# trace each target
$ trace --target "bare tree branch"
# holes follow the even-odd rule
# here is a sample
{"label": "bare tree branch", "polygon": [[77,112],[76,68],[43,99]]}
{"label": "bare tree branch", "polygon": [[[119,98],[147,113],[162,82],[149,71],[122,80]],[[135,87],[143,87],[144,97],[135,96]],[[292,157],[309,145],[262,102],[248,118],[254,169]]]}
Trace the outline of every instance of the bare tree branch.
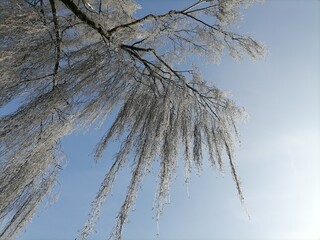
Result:
{"label": "bare tree branch", "polygon": [[106,174],[94,200],[87,220],[77,239],[87,239],[94,230],[102,205],[112,190],[113,184],[119,171],[131,161],[132,178],[110,237],[114,239],[122,239],[122,230],[128,218],[138,192],[138,187],[154,162],[159,161],[158,187],[155,197],[156,220],[162,215],[163,207],[167,204],[171,180],[176,170],[179,153],[183,153],[185,164],[185,177],[187,182],[193,169],[200,171],[207,151],[211,165],[223,169],[225,155],[240,199],[244,201],[239,175],[236,170],[233,155],[233,147],[238,135],[237,124],[245,115],[243,109],[239,107],[222,91],[207,82],[193,64],[190,57],[196,55],[216,63],[226,49],[234,59],[239,59],[246,54],[254,58],[263,55],[264,47],[250,37],[229,31],[229,24],[237,20],[243,6],[250,4],[255,0],[209,0],[190,1],[190,5],[178,10],[173,9],[163,14],[149,14],[141,18],[135,18],[135,12],[140,6],[133,0],[82,0],[77,2],[70,0],[1,0],[0,33],[1,38],[0,53],[0,109],[4,108],[14,100],[20,103],[16,110],[0,116],[0,239],[12,239],[30,221],[40,203],[53,188],[64,159],[60,144],[61,138],[76,131],[87,129],[94,125],[100,126],[111,112],[117,112],[115,119],[96,147],[95,159],[100,159],[111,140],[119,140],[121,145],[114,159],[114,163]]}

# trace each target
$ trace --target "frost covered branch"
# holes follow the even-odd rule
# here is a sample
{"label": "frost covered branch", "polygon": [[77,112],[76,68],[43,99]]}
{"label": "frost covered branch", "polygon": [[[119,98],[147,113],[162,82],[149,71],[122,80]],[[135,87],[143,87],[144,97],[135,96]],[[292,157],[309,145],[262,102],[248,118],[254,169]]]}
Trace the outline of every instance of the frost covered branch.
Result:
{"label": "frost covered branch", "polygon": [[255,0],[229,0],[195,1],[180,10],[171,10],[162,14],[149,14],[140,18],[135,17],[139,6],[134,0],[84,0],[80,1],[64,0],[3,0],[0,4],[1,9],[0,22],[0,109],[4,108],[15,100],[20,102],[18,109],[11,113],[0,115],[0,239],[12,239],[30,221],[40,202],[52,191],[63,162],[60,142],[63,137],[77,130],[83,130],[104,122],[111,111],[119,111],[110,127],[96,147],[95,158],[99,160],[111,140],[120,139],[120,148],[113,160],[113,165],[107,173],[93,202],[86,222],[78,238],[86,239],[94,229],[104,202],[112,190],[112,186],[119,171],[129,163],[133,168],[131,181],[111,235],[112,239],[121,239],[121,234],[143,179],[155,161],[159,161],[158,184],[155,201],[156,215],[157,220],[167,203],[171,180],[177,168],[179,157],[183,157],[185,164],[185,177],[188,182],[192,168],[201,171],[205,150],[212,166],[221,170],[225,167],[223,158],[228,158],[231,172],[241,202],[243,197],[239,178],[233,160],[233,148],[237,133],[236,123],[243,118],[244,112],[223,92],[203,79],[196,68],[181,69],[180,63],[192,66],[189,55],[196,55],[217,63],[225,49],[238,61],[245,53],[254,58],[263,55],[264,47],[250,37],[230,32],[227,28],[241,16],[241,8],[250,5]]}

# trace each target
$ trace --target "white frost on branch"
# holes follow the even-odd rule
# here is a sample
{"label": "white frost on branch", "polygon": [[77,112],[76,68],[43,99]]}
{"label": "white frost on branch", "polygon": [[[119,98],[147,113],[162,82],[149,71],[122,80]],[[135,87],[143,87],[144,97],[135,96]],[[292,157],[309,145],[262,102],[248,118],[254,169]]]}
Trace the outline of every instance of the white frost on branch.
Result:
{"label": "white frost on branch", "polygon": [[111,238],[120,239],[122,230],[134,203],[141,182],[155,161],[159,161],[158,186],[155,199],[156,218],[159,218],[168,199],[171,180],[176,170],[179,153],[184,156],[186,181],[188,181],[192,168],[202,170],[204,151],[208,152],[209,160],[214,168],[223,169],[227,157],[240,200],[244,200],[233,158],[233,148],[237,133],[236,123],[243,118],[244,112],[220,90],[208,84],[194,67],[181,71],[178,63],[190,63],[189,55],[195,54],[218,63],[225,48],[236,60],[247,54],[255,58],[264,54],[264,47],[250,37],[228,31],[228,25],[238,19],[241,8],[251,4],[254,0],[230,0],[194,1],[190,6],[158,15],[150,14],[138,19],[134,14],[140,7],[136,2],[129,0],[3,0],[0,4],[1,9],[0,22],[0,70],[0,108],[18,98],[23,100],[16,112],[0,115],[0,239],[12,239],[32,217],[38,205],[54,186],[62,161],[60,139],[76,130],[85,130],[96,124],[102,124],[112,110],[118,110],[118,114],[112,125],[97,145],[95,156],[99,160],[111,140],[118,139],[122,141],[119,151],[113,159],[114,163],[106,174],[91,208],[88,218],[78,238],[86,239],[94,229],[104,202],[112,190],[112,186],[119,171],[130,162],[133,169],[126,196],[118,214]]}

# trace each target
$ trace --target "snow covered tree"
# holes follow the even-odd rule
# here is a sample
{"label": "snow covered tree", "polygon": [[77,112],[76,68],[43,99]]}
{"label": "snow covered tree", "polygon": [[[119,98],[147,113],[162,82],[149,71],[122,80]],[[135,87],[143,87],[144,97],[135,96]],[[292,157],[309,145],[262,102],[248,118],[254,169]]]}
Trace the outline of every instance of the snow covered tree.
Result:
{"label": "snow covered tree", "polygon": [[150,14],[139,18],[136,12],[141,7],[133,0],[1,0],[0,5],[0,110],[15,100],[21,103],[15,112],[0,115],[0,239],[11,239],[33,216],[39,204],[53,187],[61,167],[62,153],[60,147],[60,139],[76,130],[86,129],[95,124],[102,124],[111,111],[119,110],[115,120],[98,145],[94,154],[98,160],[111,139],[120,139],[120,149],[113,160],[113,165],[107,173],[94,200],[87,220],[78,238],[85,240],[94,229],[101,207],[111,190],[117,173],[130,162],[132,166],[132,177],[122,206],[119,211],[111,238],[121,239],[121,233],[143,178],[149,171],[154,161],[159,161],[158,187],[155,202],[158,219],[167,200],[171,179],[177,167],[177,159],[182,155],[185,165],[185,176],[187,182],[192,168],[201,169],[203,158],[203,151],[207,151],[212,166],[223,170],[224,158],[228,160],[239,197],[243,201],[240,183],[233,161],[233,146],[237,133],[236,122],[244,116],[243,111],[223,92],[203,79],[197,68],[191,63],[190,56],[198,55],[216,64],[225,50],[238,61],[245,53],[254,58],[264,55],[264,47],[250,37],[231,32],[228,28],[241,17],[241,10],[257,0],[209,0],[185,1],[185,7],[160,14]]}

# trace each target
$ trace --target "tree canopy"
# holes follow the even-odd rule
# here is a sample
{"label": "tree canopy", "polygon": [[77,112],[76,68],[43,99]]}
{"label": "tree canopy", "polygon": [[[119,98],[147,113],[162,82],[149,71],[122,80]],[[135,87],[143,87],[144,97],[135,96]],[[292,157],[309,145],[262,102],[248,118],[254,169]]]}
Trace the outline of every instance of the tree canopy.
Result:
{"label": "tree canopy", "polygon": [[223,92],[203,79],[196,65],[191,62],[190,56],[197,55],[204,59],[218,63],[223,52],[227,50],[234,59],[240,60],[245,53],[256,59],[264,53],[264,46],[250,37],[227,30],[241,18],[241,10],[257,0],[208,0],[186,1],[185,7],[160,14],[150,14],[138,18],[137,12],[141,6],[132,0],[2,0],[0,4],[0,70],[0,108],[4,109],[12,101],[20,102],[17,111],[0,115],[0,239],[12,239],[32,217],[43,198],[50,193],[57,179],[63,157],[60,141],[63,137],[75,131],[102,124],[112,111],[118,112],[111,126],[96,147],[95,158],[100,159],[109,142],[114,139],[120,140],[120,148],[92,203],[91,211],[77,239],[86,239],[93,230],[99,216],[101,207],[112,188],[116,176],[120,169],[130,163],[132,167],[132,177],[110,238],[121,239],[121,233],[143,178],[149,171],[155,161],[159,161],[158,186],[155,199],[156,215],[158,219],[166,203],[171,180],[177,167],[178,158],[184,159],[186,182],[193,168],[201,170],[204,155],[208,157],[214,168],[222,170],[227,158],[239,197],[243,202],[243,195],[233,159],[233,148],[237,133],[237,121],[243,118],[244,112]]}

